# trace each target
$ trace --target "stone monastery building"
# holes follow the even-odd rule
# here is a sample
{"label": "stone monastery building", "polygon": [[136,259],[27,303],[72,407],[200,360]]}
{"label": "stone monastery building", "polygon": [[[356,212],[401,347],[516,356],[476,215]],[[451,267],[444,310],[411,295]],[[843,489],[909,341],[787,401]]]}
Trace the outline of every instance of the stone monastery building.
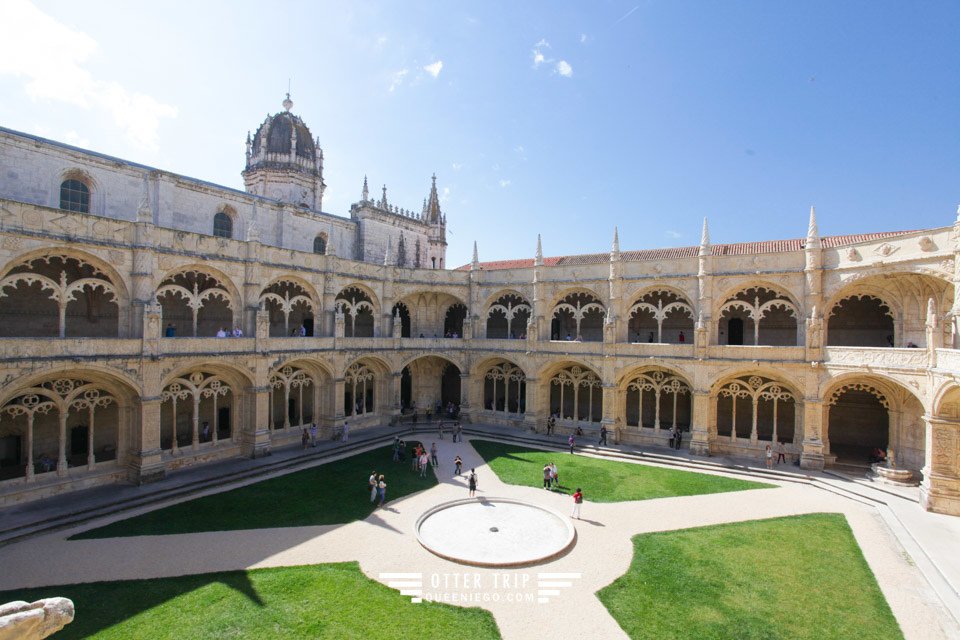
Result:
{"label": "stone monastery building", "polygon": [[348,420],[351,431],[454,405],[463,421],[505,424],[543,432],[549,415],[558,414],[558,433],[607,427],[621,443],[664,446],[674,425],[687,431],[683,442],[693,453],[760,457],[768,444],[781,442],[804,469],[846,464],[865,467],[874,449],[890,451],[896,467],[914,472],[925,508],[960,515],[960,223],[935,229],[820,237],[812,209],[804,239],[711,245],[705,221],[700,246],[621,252],[616,233],[609,253],[544,258],[539,241],[532,259],[482,263],[451,269],[446,262],[446,225],[434,179],[421,208],[406,211],[364,186],[347,218],[324,213],[323,151],[287,98],[282,112],[266,118],[247,143],[244,192],[0,128],[0,506],[107,483],[152,481],[182,467],[238,456],[254,457],[299,440],[302,426],[316,422],[327,437]]}

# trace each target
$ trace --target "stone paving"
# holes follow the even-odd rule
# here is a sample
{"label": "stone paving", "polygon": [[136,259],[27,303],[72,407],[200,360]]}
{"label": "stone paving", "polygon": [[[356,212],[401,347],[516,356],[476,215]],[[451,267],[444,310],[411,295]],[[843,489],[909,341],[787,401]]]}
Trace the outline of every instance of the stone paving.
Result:
{"label": "stone paving", "polygon": [[[467,497],[466,478],[453,476],[453,456],[461,455],[466,473],[475,466],[479,477],[478,497],[504,496],[524,500],[569,513],[572,498],[535,488],[504,485],[467,443],[453,444],[448,438],[440,442],[439,486],[389,503],[365,520],[342,525],[70,541],[66,538],[80,530],[130,516],[157,506],[129,511],[77,527],[39,535],[0,548],[0,590],[85,582],[173,576],[230,570],[356,560],[367,576],[388,584],[397,580],[387,574],[421,575],[421,595],[468,606],[481,606],[493,612],[504,638],[557,637],[626,637],[594,594],[628,570],[632,555],[631,536],[642,533],[815,512],[843,512],[907,638],[960,638],[960,630],[949,597],[956,597],[956,550],[960,541],[958,519],[923,512],[916,503],[887,492],[887,513],[870,500],[856,500],[804,483],[772,480],[779,488],[619,503],[584,503],[581,520],[574,520],[578,540],[568,553],[547,563],[519,569],[497,570],[463,566],[437,557],[419,545],[413,532],[417,517],[438,503]],[[365,470],[358,470],[358,494],[343,499],[367,499]],[[537,591],[538,579],[552,582],[552,594],[544,597]],[[825,477],[824,482],[849,486],[850,480]],[[931,572],[941,576],[941,585],[929,579]],[[398,465],[396,473],[410,473],[406,465]],[[564,454],[558,453],[557,462],[562,472]],[[418,439],[433,441],[426,433]]]}

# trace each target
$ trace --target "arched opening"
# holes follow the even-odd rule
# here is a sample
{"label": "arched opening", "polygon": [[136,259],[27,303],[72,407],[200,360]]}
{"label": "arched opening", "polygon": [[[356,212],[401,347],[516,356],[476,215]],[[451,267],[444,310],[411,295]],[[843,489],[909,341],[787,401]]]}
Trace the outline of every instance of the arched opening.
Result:
{"label": "arched opening", "polygon": [[718,332],[720,344],[735,345],[739,344],[752,345],[794,346],[798,344],[797,322],[798,312],[796,307],[786,295],[764,287],[752,287],[743,290],[728,299],[721,305]]}
{"label": "arched opening", "polygon": [[338,312],[344,314],[344,337],[374,337],[374,306],[370,295],[358,287],[348,287],[340,292],[335,301]]}
{"label": "arched opening", "polygon": [[63,255],[49,255],[32,259],[11,269],[0,281],[0,337],[117,337],[119,333],[119,310],[117,289],[108,276],[99,269],[79,258]]}
{"label": "arched opening", "polygon": [[838,302],[831,311],[828,323],[827,342],[829,346],[849,346],[890,347],[894,346],[894,319],[890,307],[879,298],[867,295],[846,298]]}
{"label": "arched opening", "polygon": [[77,177],[72,177],[62,182],[60,188],[60,204],[59,208],[64,210],[82,213],[90,213],[91,190],[87,182]]}
{"label": "arched opening", "polygon": [[495,303],[491,305],[488,311],[486,325],[486,337],[490,339],[504,339],[525,338],[527,325],[531,314],[531,305],[523,298],[514,294],[506,294],[497,299]]}
{"label": "arched opening", "polygon": [[231,297],[227,289],[216,277],[197,270],[188,270],[166,277],[158,289],[155,297],[161,303],[163,323],[167,326],[168,335],[172,324],[174,336],[215,336],[221,329],[229,333],[233,322],[233,314]]}
{"label": "arched opening", "polygon": [[42,382],[18,392],[0,408],[0,479],[23,478],[31,482],[36,475],[55,472],[60,476],[66,476],[69,468],[85,467],[91,471],[99,464],[117,460],[120,444],[123,415],[122,399],[106,385],[81,376],[69,375]]}
{"label": "arched opening", "polygon": [[344,416],[361,417],[377,413],[377,396],[376,389],[379,379],[376,371],[370,366],[363,362],[357,362],[348,367],[344,376]]}
{"label": "arched opening", "polygon": [[755,375],[733,379],[719,388],[716,397],[716,416],[717,434],[730,440],[747,439],[752,443],[765,442],[794,442],[797,406],[795,395],[778,381]]}
{"label": "arched opening", "polygon": [[576,292],[568,295],[554,307],[551,331],[553,340],[582,341],[603,341],[603,325],[605,314],[605,308],[594,295],[584,292]]}
{"label": "arched opening", "polygon": [[462,304],[458,303],[450,306],[446,311],[444,323],[444,336],[451,338],[463,338],[463,326],[467,311],[466,306]]}
{"label": "arched opening", "polygon": [[692,338],[694,326],[693,309],[687,300],[673,291],[659,290],[649,292],[642,297],[631,307],[627,340],[633,342],[660,343],[683,343]]}
{"label": "arched opening", "polygon": [[854,383],[840,386],[830,397],[827,403],[827,426],[829,454],[837,464],[866,467],[874,460],[874,450],[887,452],[891,445],[890,401],[876,386],[863,383]]}
{"label": "arched opening", "polygon": [[316,254],[325,255],[327,251],[327,235],[322,233],[317,235],[314,239],[313,246],[313,252]]}
{"label": "arched opening", "polygon": [[279,281],[272,284],[264,290],[260,297],[260,304],[268,310],[270,317],[269,335],[273,337],[292,336],[314,336],[314,304],[305,288],[296,282],[286,281]]}
{"label": "arched opening", "polygon": [[182,448],[198,449],[202,443],[211,443],[215,446],[218,442],[234,440],[234,423],[236,419],[235,395],[231,386],[223,376],[207,371],[194,371],[170,380],[165,386],[161,394],[161,414],[160,437],[161,449],[169,451],[173,455],[177,455]]}
{"label": "arched opening", "polygon": [[558,416],[561,422],[573,425],[577,423],[599,423],[603,414],[602,384],[598,375],[590,369],[583,368],[578,365],[569,365],[556,372],[548,381],[550,389],[550,410],[552,415]]}
{"label": "arched opening", "polygon": [[692,396],[689,384],[683,379],[664,369],[653,369],[638,373],[630,377],[626,383],[624,420],[627,426],[650,428],[655,430],[679,428],[689,430],[691,420]]}
{"label": "arched opening", "polygon": [[322,400],[321,387],[314,375],[301,367],[293,365],[285,365],[272,373],[269,379],[271,389],[269,410],[269,428],[273,430],[300,429],[312,423],[320,421]]}
{"label": "arched opening", "polygon": [[417,412],[422,415],[428,412],[436,418],[450,413],[451,406],[454,410],[454,414],[458,413],[461,400],[461,371],[458,366],[446,359],[435,356],[426,356],[415,359],[404,368],[401,380],[401,392],[403,393],[404,376],[409,380],[409,394],[406,407],[415,407]]}
{"label": "arched opening", "polygon": [[517,414],[524,414],[526,407],[526,377],[523,370],[510,361],[502,360],[490,365],[483,375],[483,410],[496,413]]}
{"label": "arched opening", "polygon": [[213,235],[217,237],[229,238],[233,238],[233,219],[229,214],[223,211],[221,211],[215,214],[213,224]]}
{"label": "arched opening", "polygon": [[401,329],[400,333],[400,337],[405,338],[411,337],[411,318],[409,309],[404,303],[399,302],[393,306],[392,310],[395,326],[398,321]]}

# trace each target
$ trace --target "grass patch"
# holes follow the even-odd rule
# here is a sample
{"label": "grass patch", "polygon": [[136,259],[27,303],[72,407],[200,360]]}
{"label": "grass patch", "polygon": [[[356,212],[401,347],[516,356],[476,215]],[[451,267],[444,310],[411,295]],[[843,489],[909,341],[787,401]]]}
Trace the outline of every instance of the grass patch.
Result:
{"label": "grass patch", "polygon": [[902,638],[902,633],[842,514],[814,514],[634,536],[634,557],[628,572],[597,593],[599,598],[631,638],[677,638],[759,640],[789,639],[802,640],[846,639],[871,640]]}
{"label": "grass patch", "polygon": [[311,638],[386,640],[414,637],[448,640],[452,638],[500,638],[492,613],[479,608],[464,608],[434,603],[412,604],[409,598],[364,576],[356,562],[215,573],[161,579],[89,583],[0,593],[0,602],[22,599],[29,601],[60,595],[72,599],[76,608],[76,619],[55,636],[59,638],[129,639],[242,638],[272,639]]}
{"label": "grass patch", "polygon": [[[283,527],[340,524],[366,518],[375,510],[376,504],[369,501],[368,477],[372,469],[385,475],[388,501],[434,486],[438,483],[433,472],[422,478],[411,469],[409,463],[392,462],[392,445],[220,493],[187,501],[77,534],[70,539],[84,539]],[[407,450],[411,452],[413,443],[408,443]]]}
{"label": "grass patch", "polygon": [[595,458],[565,453],[536,450],[511,444],[479,440],[474,440],[470,443],[504,483],[542,488],[543,478],[542,469],[545,464],[553,462],[557,463],[561,493],[571,493],[578,487],[582,487],[586,501],[601,502],[612,502],[704,494],[775,487],[775,485],[713,475]]}

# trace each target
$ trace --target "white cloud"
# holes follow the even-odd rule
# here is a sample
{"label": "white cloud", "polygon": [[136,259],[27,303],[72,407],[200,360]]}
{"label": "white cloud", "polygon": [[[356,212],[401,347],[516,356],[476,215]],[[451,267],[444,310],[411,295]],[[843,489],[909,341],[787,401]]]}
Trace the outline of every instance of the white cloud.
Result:
{"label": "white cloud", "polygon": [[499,185],[501,188],[505,188],[509,186],[510,186],[511,182],[509,179],[500,179],[499,181]]}
{"label": "white cloud", "polygon": [[393,73],[391,77],[391,83],[389,89],[392,93],[395,89],[403,84],[404,80],[409,73],[408,69],[405,68],[400,70]]}
{"label": "white cloud", "polygon": [[560,60],[556,65],[556,72],[560,75],[564,77],[570,77],[573,75],[573,71],[572,67],[569,63],[564,60]]}
{"label": "white cloud", "polygon": [[61,101],[81,108],[101,110],[111,115],[130,141],[140,146],[154,150],[158,148],[160,120],[177,116],[177,109],[148,95],[129,90],[116,82],[97,79],[83,65],[98,51],[98,43],[90,36],[58,21],[40,10],[27,0],[6,0],[0,3],[0,23],[17,27],[6,31],[0,42],[0,74],[24,79],[26,93],[35,101]]}
{"label": "white cloud", "polygon": [[534,46],[532,54],[533,54],[533,64],[534,68],[538,68],[541,64],[552,61],[551,60],[547,60],[543,52],[544,49],[549,49],[551,45],[544,39],[540,39]]}
{"label": "white cloud", "polygon": [[375,44],[375,50],[382,50],[388,42],[388,38],[382,34],[376,39]]}
{"label": "white cloud", "polygon": [[454,171],[458,171],[463,167],[463,163],[457,163],[455,162],[451,164],[451,166]]}
{"label": "white cloud", "polygon": [[672,230],[668,230],[665,232],[665,236],[671,239],[678,239],[682,237],[682,234],[676,231]]}
{"label": "white cloud", "polygon": [[451,191],[449,187],[443,187],[439,196],[439,199],[443,202],[447,202],[450,198]]}
{"label": "white cloud", "polygon": [[588,40],[589,38],[587,34],[583,33],[580,36],[579,40],[581,44],[585,44]]}
{"label": "white cloud", "polygon": [[442,60],[437,60],[436,62],[427,65],[423,67],[423,70],[430,74],[433,78],[437,78],[443,68],[443,64]]}
{"label": "white cloud", "polygon": [[549,42],[546,39],[542,38],[534,45],[537,48],[549,48],[550,46]]}

